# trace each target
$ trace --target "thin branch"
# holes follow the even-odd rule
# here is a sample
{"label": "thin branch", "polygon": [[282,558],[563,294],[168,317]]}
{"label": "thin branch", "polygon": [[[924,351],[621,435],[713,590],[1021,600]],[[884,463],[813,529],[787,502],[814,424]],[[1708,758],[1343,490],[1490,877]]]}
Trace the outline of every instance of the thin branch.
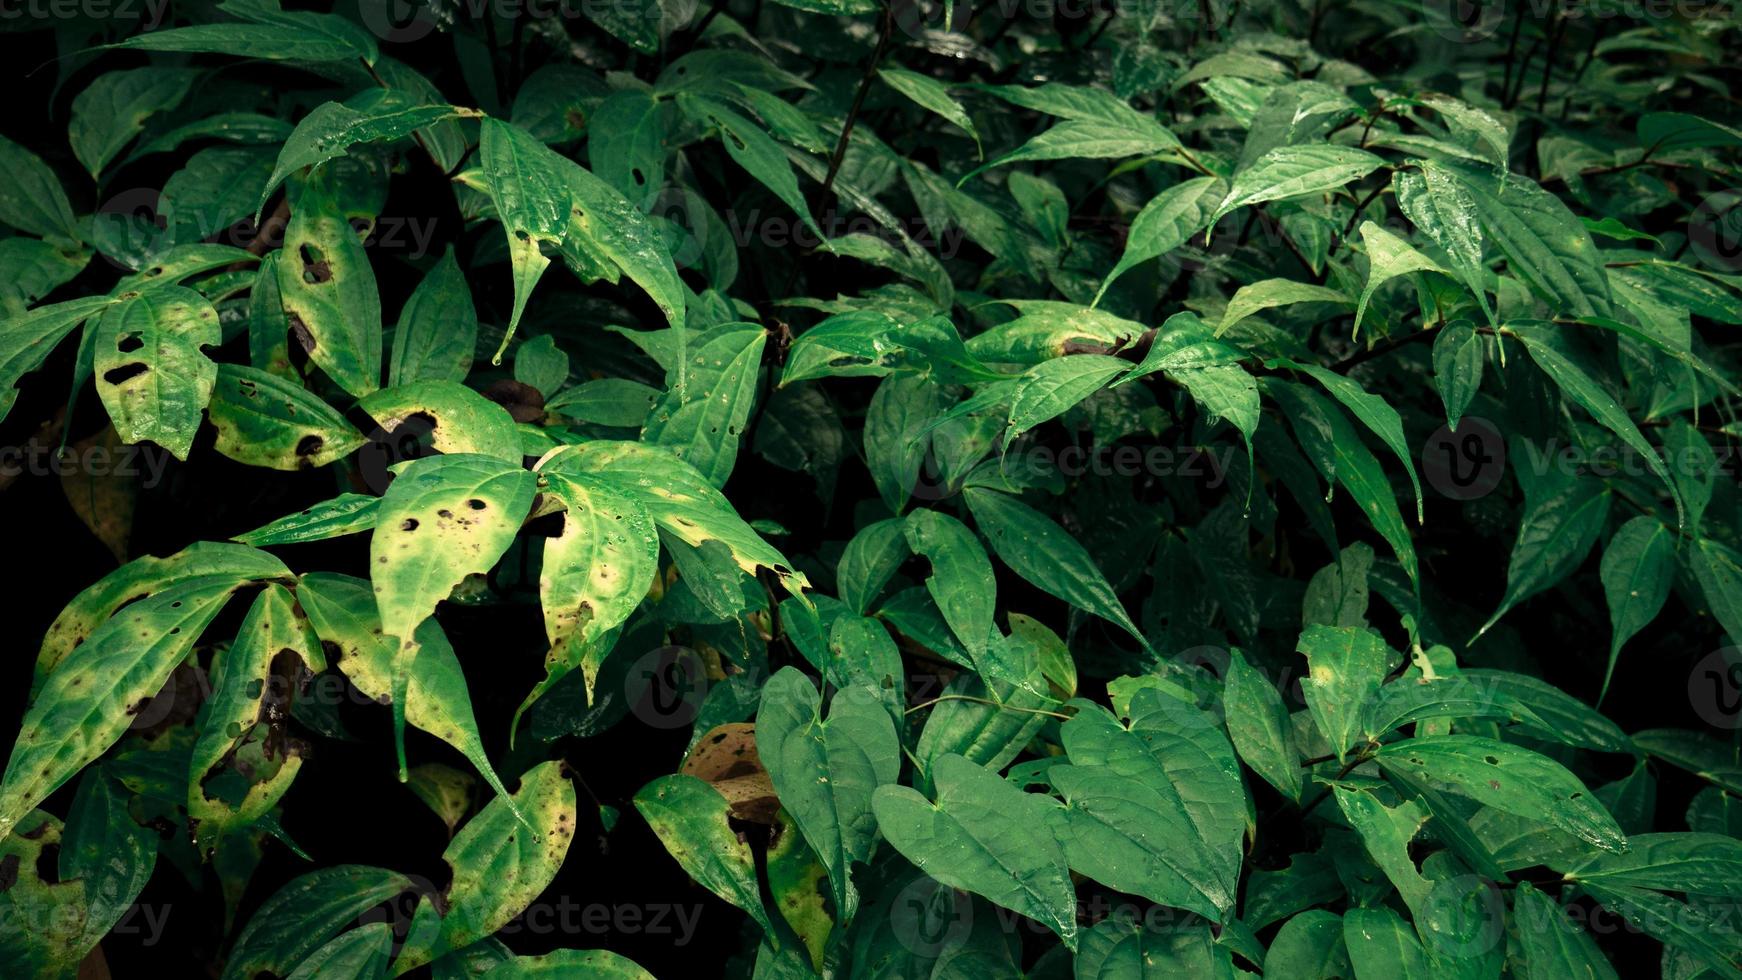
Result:
{"label": "thin branch", "polygon": [[959,694],[945,694],[905,709],[904,714],[911,714],[944,701],[965,701],[982,704],[1004,710],[1042,715],[1068,721],[1074,716],[1042,709],[1021,707],[997,702],[989,699]]}
{"label": "thin branch", "polygon": [[886,50],[893,31],[894,23],[892,2],[884,4],[878,39],[873,52],[868,59],[852,104],[843,124],[840,136],[834,149],[827,172],[822,183],[821,204],[826,206],[832,192],[832,186],[842,163],[858,116],[876,76],[878,67]]}

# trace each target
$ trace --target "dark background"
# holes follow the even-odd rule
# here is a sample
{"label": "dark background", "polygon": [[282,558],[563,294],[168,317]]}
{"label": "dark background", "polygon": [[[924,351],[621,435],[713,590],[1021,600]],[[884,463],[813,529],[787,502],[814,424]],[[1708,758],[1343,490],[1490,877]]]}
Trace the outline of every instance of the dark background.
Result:
{"label": "dark background", "polygon": [[[511,588],[487,606],[446,606],[441,616],[468,676],[480,729],[506,780],[539,758],[563,758],[577,778],[581,823],[567,861],[539,904],[631,910],[646,920],[657,905],[701,906],[698,931],[688,946],[675,946],[675,936],[634,929],[562,933],[520,928],[503,938],[517,952],[603,947],[625,954],[663,978],[711,974],[726,956],[741,949],[744,915],[690,883],[628,802],[644,783],[677,768],[689,731],[650,726],[632,715],[599,736],[542,745],[526,736],[510,758],[506,735],[513,710],[542,673],[543,636],[534,594]],[[343,716],[356,741],[342,742],[303,732],[313,750],[283,804],[285,830],[322,866],[351,862],[380,865],[444,885],[445,827],[396,778],[387,709],[354,705]],[[9,557],[0,607],[13,639],[0,685],[0,730],[14,731],[25,704],[37,642],[66,601],[115,566],[114,558],[69,509],[58,477],[26,474],[0,488],[0,527]],[[170,459],[160,484],[139,489],[129,555],[167,555],[196,540],[221,540],[348,489],[363,489],[343,466],[289,475],[241,466],[213,452],[208,427],[185,465]],[[1674,596],[1656,623],[1628,645],[1604,710],[1628,731],[1665,726],[1706,728],[1689,699],[1694,665],[1723,644],[1720,635]],[[102,202],[72,160],[64,137],[70,99],[98,71],[127,66],[127,56],[112,56],[78,71],[58,90],[51,33],[13,30],[0,34],[0,60],[10,85],[0,133],[34,150],[55,166],[81,215]],[[215,976],[223,952],[222,903],[210,871],[198,890],[163,860],[139,903],[169,911],[160,941],[118,933],[102,946],[115,976]],[[1594,584],[1595,554],[1574,583],[1524,604],[1504,622],[1548,680],[1594,701],[1609,624]],[[773,517],[795,533],[781,547],[799,555],[851,536],[854,503],[874,493],[860,463],[848,462],[827,518],[809,483],[745,451],[727,493],[747,518]],[[1430,493],[1427,520],[1417,539],[1429,583],[1475,608],[1491,609],[1499,597],[1511,534],[1471,535],[1479,510]],[[63,408],[74,346],[70,341],[23,383],[19,401],[0,427],[0,446],[25,447]],[[435,255],[451,240],[466,257],[479,236],[461,231],[441,176],[420,156],[395,183],[386,213],[439,217]],[[326,570],[366,576],[367,537],[274,549],[296,571]],[[239,924],[280,885],[311,867],[271,840],[239,912]],[[456,98],[464,89],[449,47],[433,41],[392,49]],[[1624,930],[1600,938],[1624,977],[1657,973],[1657,944]],[[1679,829],[1695,780],[1658,766],[1657,828]],[[416,279],[410,264],[376,255],[388,322]],[[186,154],[152,157],[112,178],[109,187],[158,187]],[[1330,559],[1285,504],[1281,521],[1293,543],[1296,569],[1315,569]],[[1005,575],[998,587],[1063,632],[1064,608]],[[470,768],[450,747],[412,730],[406,734],[411,758]],[[87,385],[71,417],[70,436],[75,442],[106,422]],[[117,272],[100,257],[56,298],[108,288]],[[1280,866],[1297,842],[1281,832],[1261,841],[1254,866]],[[504,305],[504,276],[477,285],[484,320]],[[1254,779],[1262,819],[1286,806]],[[225,637],[245,606],[236,601],[209,635]],[[607,835],[594,804],[615,807],[621,819]],[[553,272],[539,295],[580,288]],[[44,806],[63,815],[71,796],[70,784]],[[287,69],[255,67],[264,77],[283,78]],[[845,386],[849,404],[869,392]],[[481,361],[474,383],[494,376]],[[1339,528],[1365,528],[1352,514]]]}

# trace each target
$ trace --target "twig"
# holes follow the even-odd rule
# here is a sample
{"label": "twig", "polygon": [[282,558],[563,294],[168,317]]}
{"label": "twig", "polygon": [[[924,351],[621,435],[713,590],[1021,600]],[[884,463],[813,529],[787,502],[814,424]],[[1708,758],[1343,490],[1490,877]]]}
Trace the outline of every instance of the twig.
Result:
{"label": "twig", "polygon": [[848,114],[845,119],[827,171],[822,184],[821,203],[826,206],[832,192],[832,186],[844,158],[856,120],[876,76],[878,67],[886,50],[893,31],[894,24],[892,3],[885,2],[877,43],[867,62]]}
{"label": "twig", "polygon": [[965,701],[982,704],[1004,710],[1043,715],[1063,720],[1069,720],[1074,716],[1042,709],[1021,707],[997,702],[989,699],[959,694],[945,694],[905,709],[904,714],[911,714],[944,701]]}
{"label": "twig", "polygon": [[[1352,758],[1344,765],[1333,779],[1333,782],[1339,781],[1346,777],[1359,765],[1367,761],[1369,757],[1364,750]],[[1327,787],[1311,802],[1302,807],[1301,814],[1303,818],[1314,810],[1325,799],[1331,795],[1331,788]]]}
{"label": "twig", "polygon": [[1558,51],[1566,30],[1567,21],[1559,15],[1558,6],[1553,16],[1550,29],[1550,37],[1544,63],[1537,101],[1537,111],[1540,115],[1545,109],[1547,93]]}

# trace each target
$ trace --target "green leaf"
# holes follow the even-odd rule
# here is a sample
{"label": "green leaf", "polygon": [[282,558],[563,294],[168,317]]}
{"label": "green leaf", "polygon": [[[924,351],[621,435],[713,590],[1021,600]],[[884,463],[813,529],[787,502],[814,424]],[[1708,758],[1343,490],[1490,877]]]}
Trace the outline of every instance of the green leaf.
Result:
{"label": "green leaf", "polygon": [[836,567],[836,578],[841,600],[851,609],[861,615],[867,614],[894,574],[911,553],[906,542],[903,519],[891,518],[868,524],[861,528],[847,544]]}
{"label": "green leaf", "polygon": [[637,208],[649,207],[665,183],[665,160],[668,155],[665,114],[671,103],[655,100],[646,90],[627,88],[612,93],[598,107],[589,123],[588,153],[591,171]]}
{"label": "green leaf", "polygon": [[654,980],[652,975],[628,959],[607,950],[559,950],[540,956],[519,956],[495,966],[485,975],[492,980],[537,980],[537,978],[585,976],[605,980]]}
{"label": "green leaf", "polygon": [[1264,968],[1281,976],[1308,978],[1320,980],[1350,975],[1348,952],[1343,940],[1344,923],[1340,915],[1320,909],[1309,909],[1288,919],[1278,931],[1265,955]]}
{"label": "green leaf", "polygon": [[1119,159],[1127,157],[1166,154],[1181,147],[1177,137],[1146,116],[1139,121],[1084,118],[1066,120],[1037,135],[1019,147],[987,163],[967,176],[1013,163],[1073,159]]}
{"label": "green leaf", "polygon": [[959,101],[950,96],[946,85],[929,76],[898,68],[882,68],[878,74],[886,84],[922,107],[938,115],[966,132],[975,142],[977,150],[983,154],[979,135],[970,117]]}
{"label": "green leaf", "polygon": [[[62,186],[52,170],[36,154],[4,137],[0,137],[0,166],[9,177],[0,188],[0,222],[20,231],[69,243],[78,242],[84,238]],[[5,349],[13,349],[9,343]]]}
{"label": "green leaf", "polygon": [[1527,980],[1547,980],[1564,977],[1587,977],[1593,980],[1618,980],[1618,975],[1589,933],[1574,921],[1556,901],[1527,882],[1521,882],[1514,891],[1513,918],[1518,925],[1520,972]]}
{"label": "green leaf", "polygon": [[1679,520],[1684,510],[1681,495],[1661,456],[1643,436],[1626,411],[1587,371],[1574,353],[1565,346],[1562,336],[1552,328],[1534,325],[1514,324],[1507,331],[1521,340],[1538,366],[1555,381],[1562,393],[1589,413],[1643,458],[1647,466],[1663,481],[1675,503]]}
{"label": "green leaf", "polygon": [[271,175],[255,207],[256,214],[262,209],[274,190],[292,173],[343,157],[357,144],[390,143],[407,138],[417,131],[458,114],[452,106],[426,104],[407,92],[378,88],[364,91],[343,102],[326,102],[309,112],[284,141]]}
{"label": "green leaf", "polygon": [[1358,433],[1339,410],[1303,386],[1267,379],[1266,388],[1283,406],[1297,437],[1325,478],[1346,488],[1374,527],[1392,547],[1411,583],[1418,583],[1418,567],[1414,547],[1390,485],[1372,452],[1362,443]]}
{"label": "green leaf", "polygon": [[1481,386],[1486,354],[1482,339],[1469,323],[1461,321],[1444,327],[1434,339],[1432,355],[1435,384],[1445,408],[1448,426],[1454,431]]}
{"label": "green leaf", "polygon": [[1415,249],[1407,242],[1369,220],[1361,224],[1360,231],[1369,261],[1368,277],[1357,305],[1354,335],[1358,336],[1361,322],[1370,299],[1380,286],[1390,279],[1411,273],[1430,271],[1449,274],[1435,262]]}
{"label": "green leaf", "polygon": [[878,690],[865,687],[847,687],[835,693],[825,722],[820,698],[810,678],[790,666],[776,673],[764,687],[756,722],[757,750],[783,805],[827,869],[838,923],[850,922],[860,901],[850,873],[853,863],[868,863],[876,837],[877,825],[871,809],[873,792],[880,786],[895,783],[901,768],[900,742]]}
{"label": "green leaf", "polygon": [[1547,822],[1603,850],[1618,853],[1627,850],[1627,841],[1614,819],[1575,776],[1558,763],[1538,753],[1497,740],[1469,735],[1445,735],[1407,739],[1378,748],[1373,758],[1381,765],[1509,813]]}
{"label": "green leaf", "polygon": [[1630,836],[1626,853],[1589,853],[1565,867],[1556,867],[1565,873],[1567,880],[1581,883],[1595,881],[1608,885],[1645,888],[1727,898],[1742,897],[1742,841],[1724,835],[1708,833],[1650,833]]}
{"label": "green leaf", "polygon": [[1603,686],[1605,693],[1623,644],[1657,617],[1667,598],[1672,584],[1675,542],[1673,533],[1654,518],[1641,516],[1628,521],[1617,531],[1606,546],[1601,563],[1601,576],[1611,620],[1612,636]]}
{"label": "green leaf", "polygon": [[640,429],[663,394],[659,390],[638,382],[619,378],[599,378],[567,389],[545,403],[547,411],[583,421],[605,426]]}
{"label": "green leaf", "polygon": [[672,371],[667,383],[672,388],[648,418],[643,438],[665,447],[701,473],[715,486],[723,486],[736,464],[741,438],[754,404],[761,361],[768,333],[760,327],[748,325],[741,329],[716,328],[701,345],[684,353],[687,367]]}
{"label": "green leaf", "polygon": [[1520,719],[1520,726],[1533,737],[1597,751],[1636,754],[1632,741],[1610,720],[1582,701],[1537,678],[1507,671],[1483,669],[1460,670],[1459,675],[1489,691],[1526,707],[1534,718],[1527,716]]}
{"label": "green leaf", "polygon": [[1074,975],[1082,980],[1164,980],[1171,977],[1236,977],[1226,949],[1218,946],[1206,927],[1156,927],[1143,925],[1128,915],[1117,912],[1103,919],[1083,936],[1081,950],[1076,958]]}
{"label": "green leaf", "polygon": [[1129,363],[1117,357],[1095,354],[1084,354],[1045,361],[1030,369],[1018,380],[1012,393],[1008,426],[1003,437],[1003,448],[1008,450],[1009,444],[1026,431],[1063,413],[1089,397],[1127,369]]}
{"label": "green leaf", "polygon": [[880,383],[866,411],[863,439],[866,462],[882,501],[892,513],[901,513],[919,478],[929,442],[928,426],[945,406],[945,394],[940,386],[921,376],[901,374],[887,378]]}
{"label": "green leaf", "polygon": [[491,363],[498,364],[518,325],[530,293],[550,261],[542,254],[541,243],[559,247],[567,234],[573,200],[567,171],[572,165],[520,127],[489,117],[481,123],[480,163],[488,177],[489,191],[506,234],[513,271],[514,299],[509,325]]}
{"label": "green leaf", "polygon": [[931,568],[924,584],[954,634],[978,664],[984,659],[995,632],[995,583],[991,563],[978,539],[962,522],[937,510],[921,508],[906,515],[904,530],[908,546],[914,554],[924,557]]}
{"label": "green leaf", "polygon": [[1713,913],[1699,906],[1682,902],[1657,892],[1590,881],[1582,889],[1599,903],[1619,915],[1631,926],[1671,947],[1688,952],[1703,968],[1729,980],[1742,979],[1742,971],[1735,966],[1737,956],[1734,940],[1725,936]]}
{"label": "green leaf", "polygon": [[[294,665],[274,663],[286,651],[313,672],[326,667],[321,647],[286,587],[271,582],[257,596],[237,632],[237,641],[215,659],[211,695],[200,709],[188,773],[187,803],[189,817],[198,823],[197,838],[208,851],[222,832],[252,823],[278,803],[301,767],[301,752],[286,747],[270,745],[271,729],[258,724],[274,710],[282,710],[290,695],[273,673]],[[220,786],[229,772],[213,773],[225,763],[245,778],[244,789],[236,800]]]}
{"label": "green leaf", "polygon": [[[1134,893],[1163,905],[1190,910],[1220,923],[1232,910],[1241,857],[1239,842],[1244,830],[1245,798],[1233,752],[1206,715],[1166,694],[1147,689],[1132,697],[1132,725],[1123,727],[1105,709],[1084,709],[1060,729],[1070,763],[1049,768],[1046,776],[1067,800],[1065,809],[1053,815],[1054,829],[1072,869],[1119,891]],[[1203,754],[1193,736],[1220,740],[1220,753]]]}
{"label": "green leaf", "polygon": [[872,804],[881,833],[897,851],[941,883],[978,894],[1000,906],[1035,919],[1052,929],[1072,951],[1077,946],[1076,902],[1063,853],[1049,830],[1054,806],[1041,797],[1024,793],[999,775],[953,753],[937,760],[931,770],[938,794],[934,803],[907,786],[885,785],[876,789]]}
{"label": "green leaf", "polygon": [[[364,696],[381,703],[391,700],[397,687],[394,661],[399,648],[382,635],[371,586],[366,580],[329,573],[308,573],[300,578],[297,590],[298,601],[321,640],[335,644],[343,655],[334,659],[347,678]],[[403,700],[405,721],[455,747],[478,771],[501,799],[509,796],[485,752],[474,715],[466,679],[450,643],[438,623],[431,618],[418,627],[416,657],[409,669],[409,684]]]}
{"label": "green leaf", "polygon": [[1228,303],[1223,316],[1214,333],[1218,338],[1246,318],[1263,310],[1300,303],[1329,303],[1347,305],[1349,300],[1343,293],[1326,287],[1279,278],[1272,278],[1242,286]]}
{"label": "green leaf", "polygon": [[223,980],[246,980],[264,972],[287,975],[361,913],[414,887],[412,881],[389,870],[359,865],[339,865],[314,871],[292,880],[263,903],[237,938],[223,973]]}
{"label": "green leaf", "polygon": [[373,66],[379,57],[375,38],[366,28],[340,15],[280,10],[276,3],[244,2],[232,1],[219,4],[219,9],[243,19],[244,23],[228,22],[152,30],[103,47],[160,52],[211,53],[278,61],[319,63],[360,61]]}
{"label": "green leaf", "polygon": [[562,532],[545,540],[539,586],[548,643],[547,676],[527,697],[527,705],[578,664],[584,671],[586,688],[590,698],[599,665],[608,649],[602,640],[624,623],[647,595],[658,570],[658,539],[652,519],[643,506],[634,498],[615,490],[595,478],[547,473],[545,492],[562,504]]}
{"label": "green leaf", "polygon": [[386,975],[394,944],[393,927],[389,922],[377,921],[364,924],[332,939],[302,962],[286,980],[352,980],[356,978]]}
{"label": "green leaf", "polygon": [[1355,746],[1362,729],[1363,715],[1390,669],[1394,655],[1382,638],[1365,628],[1312,625],[1302,632],[1296,650],[1307,657],[1308,672],[1301,682],[1304,699],[1315,723],[1341,762]]}
{"label": "green leaf", "polygon": [[728,155],[741,167],[791,209],[811,232],[821,239],[826,238],[813,218],[785,153],[773,139],[758,126],[721,103],[703,96],[685,92],[677,95],[675,101],[684,115],[699,125],[717,128]]}
{"label": "green leaf", "polygon": [[439,908],[429,895],[421,897],[394,969],[404,971],[426,963],[445,952],[464,948],[492,935],[523,912],[552,883],[564,861],[577,829],[576,795],[562,762],[549,760],[527,770],[511,800],[499,797],[466,823],[442,855],[452,874]]}
{"label": "green leaf", "polygon": [[31,693],[34,701],[52,672],[126,604],[157,594],[170,586],[192,585],[197,580],[227,580],[237,586],[250,581],[290,578],[290,571],[279,561],[267,553],[237,544],[199,542],[167,558],[144,556],[117,568],[78,594],[55,619],[46,632],[40,646]]}
{"label": "green leaf", "polygon": [[180,459],[186,459],[217,378],[218,369],[202,348],[217,345],[221,339],[217,312],[203,296],[185,287],[169,286],[135,296],[108,308],[97,322],[93,343],[93,364],[98,391],[123,442],[153,441]]}
{"label": "green leaf", "polygon": [[1697,545],[1686,553],[1686,560],[1714,617],[1733,642],[1742,637],[1742,560],[1736,552],[1713,540],[1701,538]]}
{"label": "green leaf", "polygon": [[247,532],[233,536],[231,540],[256,547],[324,540],[373,528],[380,498],[364,494],[346,493]]}
{"label": "green leaf", "polygon": [[1230,739],[1243,761],[1287,798],[1299,801],[1302,784],[1300,761],[1289,716],[1278,689],[1261,671],[1251,665],[1239,650],[1232,650],[1224,690],[1224,711]]}
{"label": "green leaf", "polygon": [[565,384],[569,376],[570,364],[568,355],[557,345],[554,337],[548,334],[525,340],[516,348],[513,367],[515,380],[536,389],[547,399]]}
{"label": "green leaf", "polygon": [[1423,521],[1423,498],[1410,447],[1398,412],[1384,399],[1370,393],[1355,381],[1315,364],[1300,364],[1284,361],[1286,365],[1298,369],[1311,376],[1384,443],[1402,464],[1411,481],[1417,506],[1418,523]]}
{"label": "green leaf", "polygon": [[1526,177],[1508,173],[1498,177],[1489,171],[1449,164],[1444,167],[1464,193],[1458,199],[1471,205],[1487,237],[1507,256],[1509,270],[1558,311],[1580,315],[1609,315],[1610,295],[1602,258],[1585,227],[1560,199]]}
{"label": "green leaf", "polygon": [[323,466],[346,456],[368,442],[338,411],[293,381],[247,366],[220,364],[207,415],[217,433],[215,448],[222,454],[243,463],[283,470],[296,470]]}
{"label": "green leaf", "polygon": [[656,779],[637,792],[633,803],[666,849],[690,877],[723,900],[747,912],[769,937],[777,936],[759,893],[755,862],[749,846],[738,837],[729,824],[730,804],[713,786],[694,776],[678,774]]}
{"label": "green leaf", "polygon": [[425,379],[373,392],[356,403],[358,409],[376,422],[386,435],[395,440],[426,439],[429,447],[441,453],[485,455],[518,464],[524,457],[519,432],[508,410],[460,383]]}
{"label": "green leaf", "polygon": [[999,324],[969,339],[965,347],[970,354],[987,363],[1037,364],[1062,357],[1073,349],[1112,349],[1130,344],[1146,331],[1142,324],[1078,304],[1043,300],[1013,300],[1006,302],[1018,310],[1019,317]]}
{"label": "green leaf", "polygon": [[1382,977],[1394,980],[1431,980],[1437,976],[1432,963],[1413,933],[1399,916],[1388,908],[1351,908],[1343,916],[1343,938],[1355,978]]}
{"label": "green leaf", "polygon": [[382,332],[380,301],[373,272],[363,246],[340,203],[341,188],[337,171],[328,166],[312,173],[295,199],[286,232],[283,256],[277,264],[280,299],[294,337],[312,361],[346,392],[361,398],[380,387]]}
{"label": "green leaf", "polygon": [[13,747],[0,790],[0,840],[38,804],[121,737],[145,700],[157,694],[176,666],[186,659],[198,637],[242,583],[232,576],[201,576],[188,579],[123,608],[63,659],[24,715],[21,732]]}
{"label": "green leaf", "polygon": [[734,562],[745,575],[754,576],[758,568],[769,568],[795,597],[809,584],[807,578],[738,516],[724,496],[694,469],[662,449],[633,442],[598,440],[578,446],[560,448],[539,462],[539,471],[562,475],[593,475],[639,502],[662,530],[698,550],[713,541],[726,548]]}
{"label": "green leaf", "polygon": [[475,354],[478,320],[468,283],[450,247],[422,278],[403,307],[394,333],[387,386],[391,388],[422,380],[461,382],[470,373]]}
{"label": "green leaf", "polygon": [[1497,609],[1477,633],[1484,633],[1516,604],[1558,583],[1579,566],[1599,537],[1605,525],[1611,498],[1609,491],[1586,481],[1568,483],[1565,488],[1531,504],[1524,514],[1509,562],[1506,590]]}
{"label": "green leaf", "polygon": [[509,547],[532,505],[537,477],[517,464],[478,454],[454,454],[415,460],[395,467],[396,477],[383,497],[370,547],[372,578],[383,631],[400,642],[392,669],[394,726],[402,782],[406,777],[403,734],[410,667],[417,657],[416,629],[467,575],[486,573]]}
{"label": "green leaf", "polygon": [[1232,179],[1229,191],[1212,214],[1209,223],[1212,227],[1220,218],[1239,207],[1333,190],[1366,176],[1385,164],[1381,158],[1360,149],[1321,143],[1279,147],[1264,154]]}
{"label": "green leaf", "polygon": [[1133,220],[1127,234],[1125,249],[1117,263],[1102,283],[1091,305],[1096,306],[1114,281],[1130,269],[1144,262],[1170,253],[1210,225],[1211,206],[1223,193],[1223,183],[1216,177],[1199,177],[1176,184],[1151,199]]}
{"label": "green leaf", "polygon": [[584,239],[645,290],[672,327],[683,325],[686,290],[666,246],[664,235],[649,217],[606,182],[574,164],[564,167],[572,200],[564,249]]}
{"label": "green leaf", "polygon": [[79,784],[62,831],[57,864],[58,880],[83,888],[83,931],[77,946],[81,954],[95,946],[128,914],[152,875],[160,849],[158,833],[141,826],[128,812],[128,798],[101,766],[87,769]]}
{"label": "green leaf", "polygon": [[1648,155],[1658,155],[1697,148],[1742,146],[1742,133],[1732,127],[1691,114],[1670,112],[1652,112],[1640,115],[1636,125],[1637,140]]}
{"label": "green leaf", "polygon": [[1491,326],[1498,326],[1494,307],[1487,296],[1494,278],[1483,259],[1484,237],[1476,203],[1471,193],[1450,170],[1430,161],[1421,161],[1418,171],[1399,170],[1393,176],[1393,188],[1399,208],[1417,228],[1447,254],[1450,264],[1482,307]]}
{"label": "green leaf", "polygon": [[1047,593],[1123,628],[1147,648],[1147,640],[1128,616],[1110,584],[1087,550],[1071,535],[1044,514],[1001,492],[969,487],[963,495],[978,526],[1002,561],[1024,579]]}
{"label": "green leaf", "polygon": [[1410,845],[1431,817],[1416,800],[1407,800],[1394,807],[1385,806],[1375,794],[1333,783],[1330,788],[1344,817],[1359,835],[1368,854],[1389,880],[1406,906],[1419,918],[1423,919],[1432,883],[1422,876],[1410,852]]}
{"label": "green leaf", "polygon": [[74,98],[68,135],[74,154],[92,178],[97,178],[107,164],[142,131],[147,120],[155,114],[172,109],[182,101],[200,74],[199,70],[154,66],[134,69],[109,71],[100,75]]}

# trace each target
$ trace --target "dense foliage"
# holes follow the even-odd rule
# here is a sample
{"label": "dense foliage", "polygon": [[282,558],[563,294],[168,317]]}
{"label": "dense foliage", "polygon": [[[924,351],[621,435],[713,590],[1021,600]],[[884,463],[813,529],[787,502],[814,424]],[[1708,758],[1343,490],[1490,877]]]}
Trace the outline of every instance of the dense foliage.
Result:
{"label": "dense foliage", "polygon": [[[45,125],[0,139],[0,370],[11,528],[39,524],[60,562],[20,576],[13,599],[37,658],[7,668],[21,716],[0,789],[0,977],[68,976],[139,955],[138,911],[176,913],[163,975],[320,978],[712,975],[771,977],[1742,977],[1742,564],[1736,328],[1742,325],[1742,24],[1728,3],[1201,0],[1191,4],[663,0],[282,9],[275,0],[212,3],[43,5],[7,22],[7,54]],[[531,929],[578,888],[616,902],[612,927]],[[657,900],[708,920],[694,947],[650,927]]]}

